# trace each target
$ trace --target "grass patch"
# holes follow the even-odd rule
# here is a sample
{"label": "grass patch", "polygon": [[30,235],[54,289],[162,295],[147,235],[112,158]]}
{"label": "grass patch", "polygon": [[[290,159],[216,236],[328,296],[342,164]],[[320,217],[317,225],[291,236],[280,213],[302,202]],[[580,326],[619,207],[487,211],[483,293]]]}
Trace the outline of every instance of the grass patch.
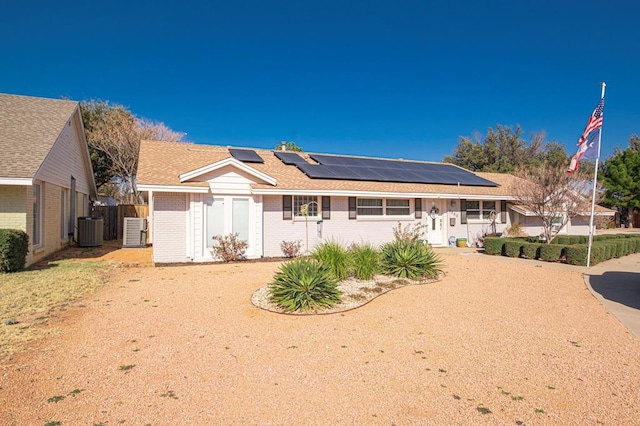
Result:
{"label": "grass patch", "polygon": [[170,390],[165,393],[161,394],[161,397],[173,399],[175,399],[177,400],[178,398],[172,390]]}
{"label": "grass patch", "polygon": [[135,366],[135,364],[131,364],[133,365],[121,365],[119,368],[119,370],[124,371],[128,371],[134,368]]}
{"label": "grass patch", "polygon": [[57,395],[59,396],[54,396],[47,399],[47,402],[50,403],[56,403],[65,399],[65,396]]}
{"label": "grass patch", "polygon": [[106,281],[104,272],[108,266],[108,262],[86,261],[80,262],[73,260],[50,261],[48,268],[28,270],[7,274],[0,274],[0,320],[15,319],[18,324],[10,326],[0,326],[0,359],[7,358],[19,350],[26,342],[36,339],[42,335],[42,330],[32,327],[30,321],[36,321],[29,317],[47,318],[40,314],[47,314],[66,305],[71,301],[78,299],[87,293],[96,289]]}
{"label": "grass patch", "polygon": [[492,413],[490,409],[485,407],[479,406],[476,408],[482,415],[490,414]]}

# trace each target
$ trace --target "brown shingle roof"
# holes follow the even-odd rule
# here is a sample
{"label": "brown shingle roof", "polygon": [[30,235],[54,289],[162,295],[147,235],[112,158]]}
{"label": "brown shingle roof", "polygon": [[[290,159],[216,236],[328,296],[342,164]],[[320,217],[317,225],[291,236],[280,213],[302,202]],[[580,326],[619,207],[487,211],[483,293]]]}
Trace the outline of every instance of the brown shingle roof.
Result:
{"label": "brown shingle roof", "polygon": [[79,104],[74,101],[50,99],[6,94],[0,94],[0,177],[7,178],[30,178],[34,176],[68,121]]}
{"label": "brown shingle roof", "polygon": [[[390,193],[443,194],[476,196],[509,196],[509,186],[516,179],[513,175],[494,173],[475,173],[479,176],[497,183],[498,187],[461,186],[453,185],[377,182],[322,179],[311,179],[293,165],[286,165],[275,156],[273,150],[254,149],[264,159],[264,163],[248,163],[247,165],[276,179],[278,184],[274,186],[267,184],[255,184],[251,186],[257,190],[291,190],[360,191]],[[156,141],[142,141],[140,151],[137,181],[139,185],[188,186],[208,186],[208,184],[199,182],[180,182],[179,175],[231,157],[227,147]],[[308,153],[300,153],[309,163]]]}

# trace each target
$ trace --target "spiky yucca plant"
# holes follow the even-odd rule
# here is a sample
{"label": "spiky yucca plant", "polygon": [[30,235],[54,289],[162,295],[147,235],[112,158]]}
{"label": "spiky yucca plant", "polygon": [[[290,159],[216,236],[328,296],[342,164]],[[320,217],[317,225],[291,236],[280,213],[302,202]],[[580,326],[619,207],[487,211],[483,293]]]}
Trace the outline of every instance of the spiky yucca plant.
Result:
{"label": "spiky yucca plant", "polygon": [[429,277],[434,278],[438,276],[438,269],[441,264],[441,260],[433,251],[429,246],[421,243],[402,240],[398,240],[393,242],[385,244],[382,248],[381,253],[381,259],[382,269],[384,273],[402,278],[412,278]]}
{"label": "spiky yucca plant", "polygon": [[288,312],[299,311],[308,311],[331,307],[341,301],[341,293],[337,287],[337,283],[333,278],[329,268],[317,261],[307,258],[299,258],[282,265],[269,287],[271,300]]}

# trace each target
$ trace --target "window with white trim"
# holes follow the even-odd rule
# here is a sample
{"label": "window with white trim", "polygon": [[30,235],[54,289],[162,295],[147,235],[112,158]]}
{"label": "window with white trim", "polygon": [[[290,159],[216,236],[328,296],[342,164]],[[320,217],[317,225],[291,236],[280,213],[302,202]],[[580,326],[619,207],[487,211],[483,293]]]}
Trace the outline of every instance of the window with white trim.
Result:
{"label": "window with white trim", "polygon": [[492,219],[491,212],[497,213],[496,208],[496,201],[478,200],[466,200],[466,206],[467,218],[470,220],[488,220]]}
{"label": "window with white trim", "polygon": [[33,225],[32,246],[41,246],[42,221],[42,208],[41,185],[39,184],[33,184]]}
{"label": "window with white trim", "polygon": [[358,216],[383,216],[383,199],[369,199],[357,198],[357,212]]}
{"label": "window with white trim", "polygon": [[[293,196],[293,208],[294,216],[301,217],[307,216],[310,217],[314,217],[318,216],[318,201],[317,196],[299,196],[295,195],[297,196]],[[306,208],[308,213],[305,215],[303,210]]]}
{"label": "window with white trim", "polygon": [[402,216],[410,214],[410,210],[409,199],[386,199],[386,215],[393,216]]}
{"label": "window with white trim", "polygon": [[410,203],[409,199],[393,199],[371,198],[357,198],[357,212],[358,216],[406,216],[410,215]]}

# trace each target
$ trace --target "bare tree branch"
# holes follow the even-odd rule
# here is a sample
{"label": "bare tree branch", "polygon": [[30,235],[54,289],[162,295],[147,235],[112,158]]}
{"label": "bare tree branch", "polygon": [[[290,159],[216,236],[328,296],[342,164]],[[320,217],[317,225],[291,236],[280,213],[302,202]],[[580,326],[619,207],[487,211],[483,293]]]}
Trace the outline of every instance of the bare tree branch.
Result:
{"label": "bare tree branch", "polygon": [[543,231],[543,235],[549,244],[560,230],[566,226],[570,219],[578,215],[585,215],[591,211],[591,189],[592,181],[585,179],[585,175],[571,175],[567,174],[564,167],[548,163],[544,163],[537,166],[518,169],[515,174],[518,178],[511,189],[517,204],[541,220]]}

